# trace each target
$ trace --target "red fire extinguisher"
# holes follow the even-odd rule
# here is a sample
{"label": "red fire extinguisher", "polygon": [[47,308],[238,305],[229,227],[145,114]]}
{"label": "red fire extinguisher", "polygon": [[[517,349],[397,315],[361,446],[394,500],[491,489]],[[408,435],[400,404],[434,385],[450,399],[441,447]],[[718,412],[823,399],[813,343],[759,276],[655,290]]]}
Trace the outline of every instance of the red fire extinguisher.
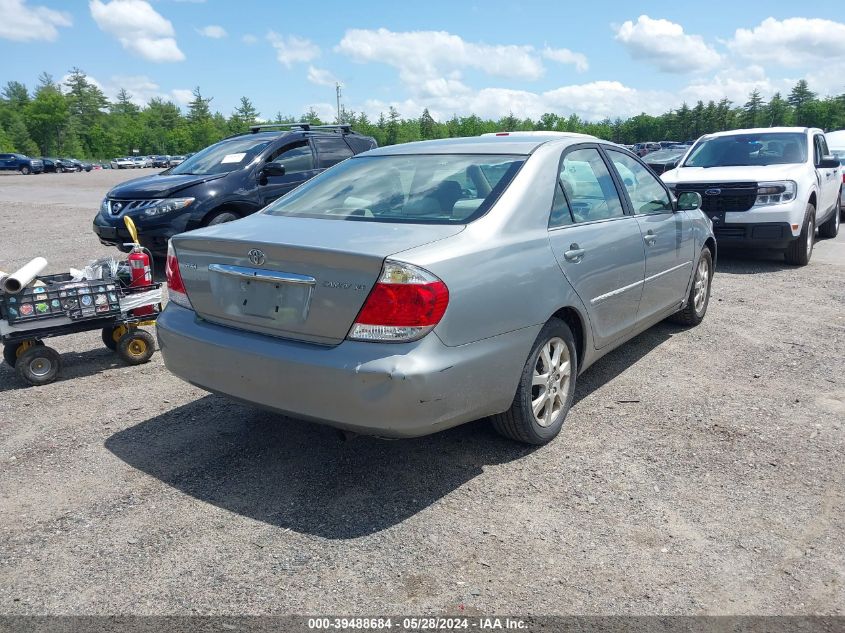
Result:
{"label": "red fire extinguisher", "polygon": [[[152,276],[150,262],[150,257],[144,250],[138,241],[136,229],[130,218],[126,217],[124,220],[134,240],[133,248],[127,259],[129,265],[131,282],[129,287],[136,288],[146,286],[152,284]],[[132,309],[133,316],[140,316],[153,314],[154,310],[153,305]]]}

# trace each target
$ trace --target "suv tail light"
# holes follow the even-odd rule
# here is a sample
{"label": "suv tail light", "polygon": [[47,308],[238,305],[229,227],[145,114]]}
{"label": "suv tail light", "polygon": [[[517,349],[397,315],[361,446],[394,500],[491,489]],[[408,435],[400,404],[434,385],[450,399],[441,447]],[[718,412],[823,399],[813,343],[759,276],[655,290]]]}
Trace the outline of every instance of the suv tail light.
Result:
{"label": "suv tail light", "polygon": [[393,261],[386,261],[378,281],[369,294],[348,335],[349,339],[364,341],[397,342],[409,342],[421,338],[431,331],[442,319],[449,302],[449,292],[445,283],[428,271],[412,265]]}
{"label": "suv tail light", "polygon": [[168,298],[176,304],[186,308],[193,309],[187,294],[184,283],[182,279],[178,261],[172,243],[169,242],[166,263],[166,274],[168,286]]}

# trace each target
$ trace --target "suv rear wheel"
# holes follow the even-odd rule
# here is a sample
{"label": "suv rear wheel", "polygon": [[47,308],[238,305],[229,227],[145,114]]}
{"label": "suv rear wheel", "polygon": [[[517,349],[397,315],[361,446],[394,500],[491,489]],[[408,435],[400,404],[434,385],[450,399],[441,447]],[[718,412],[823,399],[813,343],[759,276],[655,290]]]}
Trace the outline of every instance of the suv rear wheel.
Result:
{"label": "suv rear wheel", "polygon": [[[841,219],[839,209],[836,208],[830,218],[823,224],[819,226],[819,237],[830,239],[836,237],[839,231],[840,223]],[[839,195],[841,197],[841,189]]]}
{"label": "suv rear wheel", "polygon": [[808,203],[805,221],[801,233],[798,238],[791,242],[785,252],[785,258],[787,263],[794,265],[803,266],[809,263],[813,250],[815,235],[815,206]]}

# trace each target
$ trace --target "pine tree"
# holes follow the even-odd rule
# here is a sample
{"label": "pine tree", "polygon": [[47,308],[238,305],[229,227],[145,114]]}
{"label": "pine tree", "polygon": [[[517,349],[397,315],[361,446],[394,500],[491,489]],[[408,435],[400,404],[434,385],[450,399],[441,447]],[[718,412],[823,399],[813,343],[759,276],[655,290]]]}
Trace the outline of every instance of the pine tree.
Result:
{"label": "pine tree", "polygon": [[795,124],[800,125],[808,125],[807,111],[812,102],[815,101],[817,95],[809,89],[807,81],[801,78],[790,93],[787,99],[788,102],[794,109]]}
{"label": "pine tree", "polygon": [[758,127],[758,120],[764,108],[764,102],[760,94],[759,90],[755,88],[749,95],[749,100],[743,105],[743,127],[752,128]]}
{"label": "pine tree", "polygon": [[434,139],[434,134],[435,122],[428,109],[425,107],[419,121],[419,128],[421,139]]}
{"label": "pine tree", "polygon": [[211,114],[209,105],[213,98],[204,98],[198,85],[192,90],[193,99],[189,102],[187,118],[190,123],[199,123],[207,121],[211,118]]}

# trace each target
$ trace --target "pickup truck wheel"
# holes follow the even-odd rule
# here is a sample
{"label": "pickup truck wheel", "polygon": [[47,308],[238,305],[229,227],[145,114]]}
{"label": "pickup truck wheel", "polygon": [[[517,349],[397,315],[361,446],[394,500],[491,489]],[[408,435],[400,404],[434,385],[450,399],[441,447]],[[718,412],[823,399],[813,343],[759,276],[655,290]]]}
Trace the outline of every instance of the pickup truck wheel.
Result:
{"label": "pickup truck wheel", "polygon": [[830,239],[835,238],[838,234],[841,220],[839,211],[837,208],[826,222],[819,226],[819,236],[823,238]]}
{"label": "pickup truck wheel", "polygon": [[233,221],[239,219],[240,216],[233,212],[227,211],[221,211],[215,213],[206,219],[205,226],[211,226]]}
{"label": "pickup truck wheel", "polygon": [[809,263],[813,250],[815,235],[815,206],[809,203],[807,207],[806,218],[801,233],[798,238],[792,241],[785,252],[785,258],[787,263],[799,266],[803,266]]}
{"label": "pickup truck wheel", "polygon": [[705,247],[701,253],[693,275],[693,282],[684,308],[670,317],[673,322],[688,326],[696,326],[701,323],[706,313],[709,301],[713,271],[712,255],[709,249]]}
{"label": "pickup truck wheel", "polygon": [[558,435],[574,399],[577,370],[577,354],[574,338],[568,326],[561,319],[553,318],[546,323],[537,337],[522,372],[516,394],[510,408],[505,412],[492,417],[492,424],[498,433],[516,441],[536,445],[546,444]]}
{"label": "pickup truck wheel", "polygon": [[22,166],[20,170],[21,174],[24,175],[29,175],[31,172],[30,168],[27,166]]}

